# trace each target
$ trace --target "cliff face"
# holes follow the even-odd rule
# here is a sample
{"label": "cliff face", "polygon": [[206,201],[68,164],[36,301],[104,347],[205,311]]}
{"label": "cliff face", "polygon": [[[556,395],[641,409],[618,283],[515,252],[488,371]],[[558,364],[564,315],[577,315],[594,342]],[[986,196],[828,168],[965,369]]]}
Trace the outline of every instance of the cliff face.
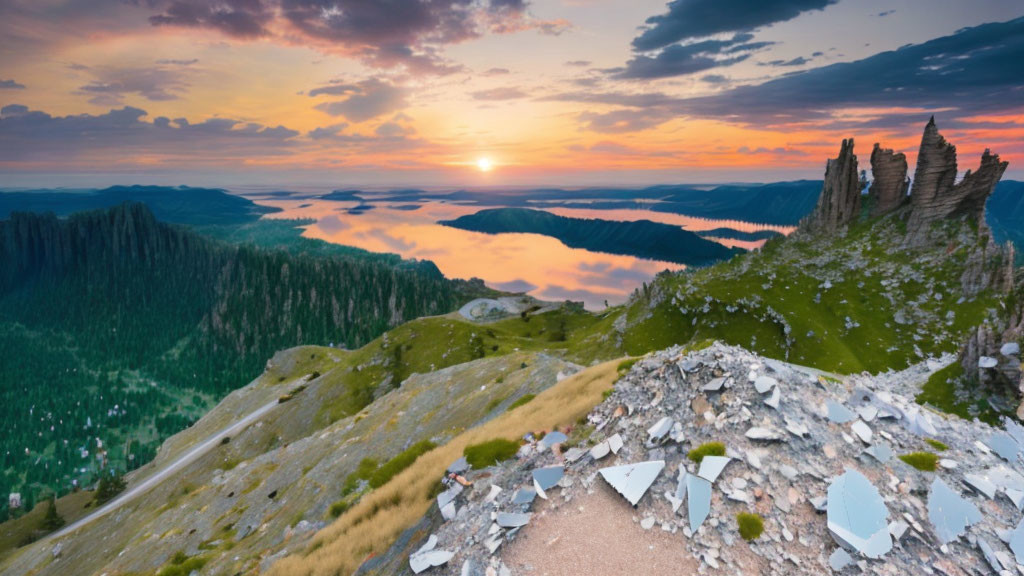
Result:
{"label": "cliff face", "polygon": [[1009,164],[987,150],[983,154],[980,168],[975,172],[968,171],[961,183],[955,183],[957,172],[956,148],[939,133],[933,117],[926,126],[922,139],[911,195],[911,211],[908,223],[909,241],[914,244],[926,243],[928,229],[932,223],[953,217],[962,216],[972,219],[984,226],[984,210],[986,201]]}
{"label": "cliff face", "polygon": [[[868,192],[872,218],[899,211],[909,202],[910,208],[907,215],[908,245],[919,246],[929,243],[929,232],[933,223],[948,219],[965,218],[978,223],[979,228],[984,228],[984,212],[987,199],[991,195],[1009,164],[986,150],[976,171],[969,171],[958,184],[956,148],[942,137],[932,117],[926,126],[923,134],[913,181],[908,200],[907,160],[904,154],[875,144],[871,156],[873,183]],[[861,188],[858,176],[857,159],[853,152],[853,138],[843,141],[839,157],[828,160],[823,187],[816,208],[802,223],[801,230],[813,233],[831,233],[853,222],[860,216]]]}
{"label": "cliff face", "polygon": [[907,178],[908,167],[905,154],[895,152],[891,149],[884,149],[876,142],[871,155],[871,165],[873,182],[868,192],[871,206],[871,216],[875,217],[890,213],[901,207],[907,200],[907,193],[909,185]]}
{"label": "cliff face", "polygon": [[823,188],[814,212],[803,222],[801,228],[812,233],[828,232],[844,226],[856,219],[860,212],[861,200],[861,188],[858,173],[857,157],[854,153],[854,139],[843,140],[839,156],[827,162]]}

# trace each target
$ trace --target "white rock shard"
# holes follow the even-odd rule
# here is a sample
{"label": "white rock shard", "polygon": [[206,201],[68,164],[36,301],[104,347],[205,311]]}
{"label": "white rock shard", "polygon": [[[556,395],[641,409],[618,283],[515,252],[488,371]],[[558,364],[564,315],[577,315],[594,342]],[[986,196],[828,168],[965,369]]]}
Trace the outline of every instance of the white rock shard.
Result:
{"label": "white rock shard", "polygon": [[828,489],[827,516],[828,528],[838,543],[858,551],[869,558],[877,559],[889,552],[892,548],[892,540],[888,528],[888,510],[879,492],[862,473],[849,468],[844,474],[833,480]]}
{"label": "white rock shard", "polygon": [[600,469],[599,472],[606,482],[610,485],[631,503],[635,506],[651,486],[665,465],[665,461],[657,460],[617,466]]}

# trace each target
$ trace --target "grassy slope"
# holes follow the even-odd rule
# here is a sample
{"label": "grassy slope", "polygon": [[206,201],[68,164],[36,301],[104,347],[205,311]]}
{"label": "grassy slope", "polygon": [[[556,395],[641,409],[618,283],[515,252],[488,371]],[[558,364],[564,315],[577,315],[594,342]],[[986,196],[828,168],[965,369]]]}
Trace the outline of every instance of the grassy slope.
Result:
{"label": "grassy slope", "polygon": [[618,376],[617,360],[598,365],[565,380],[537,395],[534,400],[479,427],[470,430],[416,460],[413,465],[365,498],[317,536],[306,554],[287,557],[273,566],[270,573],[275,576],[348,574],[353,572],[368,555],[386,550],[399,534],[418,520],[433,502],[431,491],[448,465],[461,456],[466,446],[495,438],[517,439],[530,430],[547,429],[573,422],[586,414],[601,401],[603,393],[611,387]]}
{"label": "grassy slope", "polygon": [[[915,347],[925,355],[956,351],[968,329],[979,323],[998,302],[991,293],[958,303],[959,281],[967,254],[963,248],[948,254],[944,248],[908,252],[898,247],[902,234],[898,220],[890,219],[854,227],[847,236],[830,242],[800,238],[769,242],[761,251],[744,255],[712,268],[663,276],[625,309],[629,325],[622,335],[626,353],[639,354],[678,343],[715,339],[749,348],[765,355],[839,373],[876,372],[899,369],[919,360]],[[909,323],[897,324],[893,315],[902,307],[921,310]],[[948,232],[951,238],[967,232],[952,224]],[[882,285],[894,276],[902,279],[898,285]],[[933,289],[942,294],[941,300],[933,295],[924,296]],[[822,279],[828,279],[832,288],[825,289]],[[951,321],[946,316],[950,311],[955,315]]]}

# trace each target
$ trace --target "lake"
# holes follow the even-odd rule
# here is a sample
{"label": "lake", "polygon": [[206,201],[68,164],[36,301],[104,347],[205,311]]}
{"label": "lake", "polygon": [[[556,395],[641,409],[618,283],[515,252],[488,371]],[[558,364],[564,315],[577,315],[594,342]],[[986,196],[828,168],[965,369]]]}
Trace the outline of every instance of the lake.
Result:
{"label": "lake", "polygon": [[[481,278],[488,286],[505,291],[524,292],[541,299],[582,301],[587,308],[594,310],[624,302],[634,290],[663,270],[677,270],[685,267],[679,264],[570,248],[553,238],[534,234],[485,234],[438,225],[437,221],[450,220],[488,208],[523,204],[522,196],[503,203],[506,194],[496,194],[485,202],[461,200],[451,201],[432,195],[410,199],[408,194],[360,191],[358,199],[327,200],[308,193],[283,194],[249,191],[241,193],[258,204],[276,207],[282,211],[264,217],[279,219],[313,219],[317,222],[304,228],[304,236],[372,251],[397,253],[405,258],[432,260],[448,278]],[[647,220],[678,226],[694,232],[725,228],[746,232],[772,230],[787,235],[793,227],[756,224],[731,220],[714,220],[643,209],[602,209],[580,208],[577,200],[572,207],[545,206],[545,210],[562,216],[624,221]],[[715,240],[725,245],[751,249],[759,247],[764,241]]]}

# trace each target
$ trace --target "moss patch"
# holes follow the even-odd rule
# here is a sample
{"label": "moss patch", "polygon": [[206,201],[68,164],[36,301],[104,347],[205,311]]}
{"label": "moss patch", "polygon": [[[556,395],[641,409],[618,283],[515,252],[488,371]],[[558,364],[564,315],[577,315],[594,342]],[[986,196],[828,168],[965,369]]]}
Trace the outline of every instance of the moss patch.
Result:
{"label": "moss patch", "polygon": [[737,523],[741,537],[748,542],[756,539],[762,535],[764,528],[763,520],[758,514],[744,513],[739,513],[736,517]]}
{"label": "moss patch", "polygon": [[938,440],[932,438],[928,438],[924,441],[935,449],[939,451],[948,451],[948,446],[942,442]]}
{"label": "moss patch", "polygon": [[900,460],[913,467],[919,470],[933,472],[937,469],[938,456],[932,453],[926,452],[913,452],[915,453],[904,454],[899,456]]}

